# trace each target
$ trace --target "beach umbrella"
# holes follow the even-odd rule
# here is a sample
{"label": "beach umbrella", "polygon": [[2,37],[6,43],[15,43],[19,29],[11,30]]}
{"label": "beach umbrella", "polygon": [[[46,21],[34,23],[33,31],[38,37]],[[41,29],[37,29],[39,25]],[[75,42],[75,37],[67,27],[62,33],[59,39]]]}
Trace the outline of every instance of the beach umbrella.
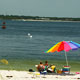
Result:
{"label": "beach umbrella", "polygon": [[68,62],[66,52],[70,51],[71,50],[78,50],[76,49],[80,48],[80,44],[77,43],[72,41],[62,41],[60,42],[59,42],[49,49],[50,50],[44,51],[47,53],[52,53],[56,51],[58,52],[63,51],[65,52],[66,63],[68,67]]}

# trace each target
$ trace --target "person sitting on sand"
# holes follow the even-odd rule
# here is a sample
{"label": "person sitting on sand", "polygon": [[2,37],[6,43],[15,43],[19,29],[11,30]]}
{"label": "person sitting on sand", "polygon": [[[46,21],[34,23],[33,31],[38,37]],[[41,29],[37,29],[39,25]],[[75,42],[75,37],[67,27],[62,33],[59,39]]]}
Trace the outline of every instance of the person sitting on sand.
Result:
{"label": "person sitting on sand", "polygon": [[41,61],[37,68],[39,72],[44,71],[45,67]]}
{"label": "person sitting on sand", "polygon": [[48,66],[48,61],[45,61],[45,64],[43,65]]}
{"label": "person sitting on sand", "polygon": [[45,65],[45,70],[49,69],[48,68],[48,61],[45,61],[44,67]]}

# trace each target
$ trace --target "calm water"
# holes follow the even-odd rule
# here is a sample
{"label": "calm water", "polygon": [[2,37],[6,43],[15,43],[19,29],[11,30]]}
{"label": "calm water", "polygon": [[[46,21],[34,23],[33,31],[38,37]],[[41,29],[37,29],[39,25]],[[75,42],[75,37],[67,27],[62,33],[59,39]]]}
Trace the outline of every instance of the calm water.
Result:
{"label": "calm water", "polygon": [[[48,53],[44,53],[44,51],[48,50],[48,49],[58,42],[61,41],[65,40],[66,41],[71,41],[71,40],[75,42],[80,43],[80,22],[41,22],[24,21],[26,22],[22,21],[13,21],[7,20],[5,21],[6,23],[6,27],[8,28],[4,29],[1,28],[2,24],[3,21],[1,19],[0,21],[0,59],[4,58],[9,59],[37,59],[35,60],[42,59],[54,59],[58,60],[59,59],[63,59],[65,58],[64,53],[64,51],[57,53],[59,52],[52,53],[46,54]],[[80,49],[79,49],[75,51],[71,51],[67,52],[68,59],[73,60],[80,60]],[[33,37],[31,38],[27,37],[28,33],[32,34]]]}

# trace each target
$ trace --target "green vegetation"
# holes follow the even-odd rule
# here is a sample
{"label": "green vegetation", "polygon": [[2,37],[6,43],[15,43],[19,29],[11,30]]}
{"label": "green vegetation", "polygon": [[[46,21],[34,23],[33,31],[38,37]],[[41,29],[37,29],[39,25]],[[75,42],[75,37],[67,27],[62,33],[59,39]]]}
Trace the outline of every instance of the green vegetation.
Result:
{"label": "green vegetation", "polygon": [[56,21],[54,20],[61,21],[80,21],[80,18],[74,18],[62,17],[45,17],[33,16],[24,16],[12,15],[0,15],[0,19],[9,19],[10,20],[14,19],[15,20],[19,19],[30,20],[47,20],[51,21],[53,20]]}
{"label": "green vegetation", "polygon": [[[32,69],[36,71],[35,65],[39,64],[39,63],[41,60],[33,60],[21,59],[23,60],[17,59],[12,59],[14,60],[11,59],[7,61],[10,63],[8,64],[6,64],[0,63],[0,69],[9,70],[20,70],[25,71],[23,70],[28,71],[30,69]],[[49,66],[51,64],[55,64],[57,68],[57,69],[61,69],[63,65],[66,65],[66,62],[65,61],[55,60],[48,60]],[[80,71],[80,62],[78,61],[69,61],[69,66],[71,66],[71,71]],[[44,63],[46,61],[44,60],[41,61]]]}

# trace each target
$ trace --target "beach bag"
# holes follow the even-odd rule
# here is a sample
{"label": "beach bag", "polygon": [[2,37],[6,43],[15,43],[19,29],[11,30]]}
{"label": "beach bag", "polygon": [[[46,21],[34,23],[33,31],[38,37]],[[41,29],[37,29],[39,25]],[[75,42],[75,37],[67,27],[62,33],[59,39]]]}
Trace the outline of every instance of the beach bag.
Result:
{"label": "beach bag", "polygon": [[33,69],[29,69],[29,72],[34,72]]}

